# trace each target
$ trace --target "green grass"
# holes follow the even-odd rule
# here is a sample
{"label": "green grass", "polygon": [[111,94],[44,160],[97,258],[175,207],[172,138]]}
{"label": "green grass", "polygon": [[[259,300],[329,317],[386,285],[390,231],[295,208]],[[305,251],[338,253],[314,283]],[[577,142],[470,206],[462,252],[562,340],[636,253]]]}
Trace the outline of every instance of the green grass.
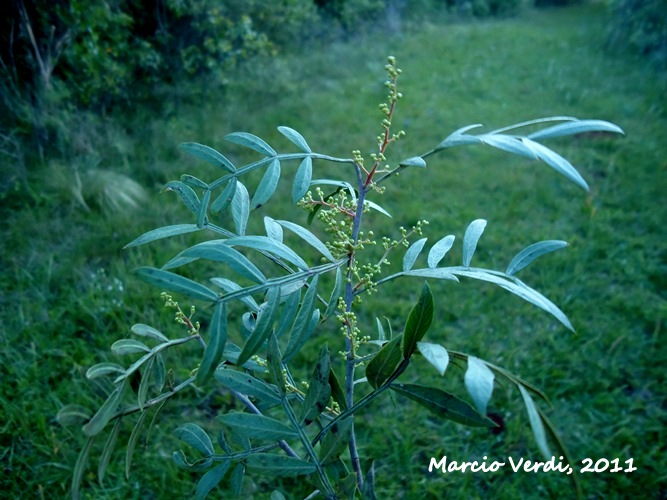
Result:
{"label": "green grass", "polygon": [[[222,95],[204,104],[184,104],[165,114],[143,109],[122,121],[127,130],[111,136],[102,156],[150,189],[149,206],[125,215],[85,211],[50,181],[48,170],[34,170],[44,177],[33,182],[37,203],[13,195],[3,207],[0,316],[1,358],[0,490],[9,497],[58,498],[67,496],[71,472],[83,440],[77,428],[62,428],[54,419],[60,406],[70,403],[99,406],[107,387],[89,384],[84,375],[87,366],[113,358],[107,348],[139,321],[170,329],[170,313],[163,310],[157,291],[138,282],[129,271],[139,265],[160,265],[181,248],[178,241],[123,252],[120,247],[144,231],[167,223],[189,222],[188,215],[169,194],[156,195],[161,184],[186,172],[211,180],[219,173],[177,155],[175,144],[192,140],[219,148],[237,163],[248,159],[241,150],[224,145],[223,135],[241,129],[257,134],[280,150],[290,147],[274,128],[284,124],[301,131],[315,151],[347,157],[354,148],[371,153],[378,127],[385,56],[395,54],[404,73],[400,83],[403,94],[395,123],[409,134],[391,153],[390,161],[426,151],[459,126],[482,122],[489,129],[540,116],[559,115],[606,119],[624,127],[627,137],[581,137],[548,143],[578,166],[592,188],[590,197],[547,168],[500,152],[470,147],[433,157],[425,171],[406,171],[380,200],[395,218],[372,217],[376,234],[397,235],[396,227],[427,217],[430,242],[450,233],[460,239],[469,221],[483,217],[490,222],[475,255],[475,263],[501,269],[518,250],[539,239],[565,239],[571,246],[522,271],[522,278],[561,306],[578,330],[573,336],[546,315],[499,290],[475,283],[435,283],[437,314],[429,339],[502,365],[545,390],[555,405],[549,413],[575,458],[634,458],[638,470],[631,474],[588,474],[580,477],[586,498],[623,498],[640,492],[649,499],[666,495],[664,335],[666,266],[665,229],[667,82],[642,60],[605,52],[605,12],[595,6],[525,13],[520,18],[459,25],[427,24],[398,35],[376,33],[311,53],[288,56],[249,72]],[[527,473],[461,474],[427,473],[430,457],[447,456],[454,460],[503,459],[507,456],[539,459],[517,392],[497,387],[489,410],[503,415],[507,427],[499,436],[441,421],[411,405],[387,398],[362,413],[359,429],[362,456],[375,459],[380,497],[517,498],[570,497],[566,476]],[[169,457],[180,445],[170,434],[183,421],[205,422],[218,408],[234,404],[226,396],[189,392],[167,406],[146,447],[136,451],[131,479],[125,481],[122,453],[115,454],[103,487],[96,483],[94,464],[84,475],[85,494],[91,498],[191,497],[198,476],[175,469]],[[364,301],[370,314],[360,320],[368,326],[384,315],[399,332],[422,283],[405,281]],[[286,200],[275,199],[253,216],[284,217],[294,211]],[[245,484],[247,495],[263,499],[275,484],[257,477]],[[412,367],[405,375],[413,381],[436,380],[427,367]],[[442,383],[461,390],[463,373],[452,368]],[[194,351],[187,349],[178,362],[194,367]],[[132,427],[125,423],[120,439],[127,440]],[[447,259],[459,259],[458,246]]]}

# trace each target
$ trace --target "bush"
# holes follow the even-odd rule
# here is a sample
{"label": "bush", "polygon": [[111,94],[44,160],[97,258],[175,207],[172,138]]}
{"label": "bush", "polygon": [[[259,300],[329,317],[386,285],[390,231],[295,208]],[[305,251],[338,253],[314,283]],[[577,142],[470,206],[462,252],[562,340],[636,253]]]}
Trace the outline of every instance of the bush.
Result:
{"label": "bush", "polygon": [[663,69],[667,69],[667,0],[614,0],[611,5],[613,16],[612,24],[609,31],[609,43],[617,48],[625,47],[647,56]]}

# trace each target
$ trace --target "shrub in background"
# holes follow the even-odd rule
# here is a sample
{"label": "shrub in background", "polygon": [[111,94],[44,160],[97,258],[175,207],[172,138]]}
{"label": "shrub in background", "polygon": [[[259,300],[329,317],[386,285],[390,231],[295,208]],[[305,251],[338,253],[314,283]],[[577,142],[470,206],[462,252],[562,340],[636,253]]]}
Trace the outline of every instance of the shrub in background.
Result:
{"label": "shrub in background", "polygon": [[[77,405],[66,406],[58,413],[61,423],[80,423],[88,439],[74,468],[72,492],[78,499],[93,443],[109,426],[96,474],[102,482],[124,420],[135,425],[126,447],[126,472],[129,476],[136,443],[170,397],[192,388],[228,392],[240,403],[241,411],[223,409],[209,421],[183,422],[173,431],[186,447],[172,455],[177,465],[200,475],[195,497],[204,499],[222,480],[239,496],[246,475],[301,478],[299,492],[325,498],[376,497],[374,458],[361,456],[354,420],[372,415],[374,401],[390,393],[418,404],[442,418],[465,426],[494,427],[486,409],[497,381],[516,387],[525,405],[537,447],[548,460],[553,446],[570,461],[567,452],[537,400],[546,398],[540,390],[501,367],[470,354],[454,351],[427,339],[438,303],[427,281],[471,279],[494,284],[549,313],[569,331],[574,326],[557,306],[515,276],[538,257],[566,246],[564,241],[550,240],[532,244],[515,256],[503,272],[471,265],[487,221],[479,219],[469,224],[462,238],[462,262],[458,265],[442,265],[456,238],[448,234],[427,247],[427,220],[382,236],[374,234],[367,212],[389,217],[390,196],[384,194],[403,169],[426,169],[426,159],[460,145],[485,145],[545,163],[585,190],[589,185],[566,159],[537,141],[586,132],[622,132],[617,126],[603,121],[558,117],[535,120],[480,134],[471,134],[480,124],[456,130],[430,151],[398,161],[388,161],[390,146],[405,135],[391,127],[401,95],[397,86],[400,71],[391,56],[386,66],[388,97],[380,106],[382,120],[375,153],[366,158],[356,149],[347,159],[314,152],[302,134],[284,125],[278,128],[294,150],[281,154],[259,137],[245,132],[230,133],[225,140],[258,153],[259,160],[239,167],[215,149],[196,143],[181,144],[181,150],[216,167],[223,174],[210,183],[186,174],[164,187],[176,194],[193,215],[193,221],[150,230],[127,245],[133,247],[184,234],[209,234],[213,238],[184,249],[161,267],[142,267],[136,271],[140,278],[162,290],[165,305],[175,311],[177,327],[166,330],[140,323],[130,328],[134,336],[116,341],[111,352],[130,361],[125,363],[102,362],[87,370],[89,380],[109,380],[110,395],[97,411]],[[362,300],[392,280],[421,281],[419,298],[407,317],[402,332],[393,332]],[[257,208],[270,205],[282,174],[296,164],[290,194],[295,205],[308,211],[313,230],[296,223],[298,211],[288,221],[265,216],[259,226],[250,218]],[[433,367],[441,376],[451,375],[450,363],[461,367],[471,403],[437,387],[402,382],[401,377],[408,370]],[[200,364],[190,366],[174,356],[174,366],[167,369],[164,353],[179,349],[187,343],[201,349]],[[171,293],[205,302],[203,311],[182,307]],[[320,178],[316,173],[325,162],[335,166],[336,178]],[[307,352],[317,353],[304,372],[295,362]],[[262,171],[260,182],[251,187],[247,173]],[[173,271],[184,266],[200,268],[187,276]],[[531,133],[517,134],[520,128],[533,128]],[[375,330],[362,329],[369,319]],[[428,214],[438,212],[425,204]]]}

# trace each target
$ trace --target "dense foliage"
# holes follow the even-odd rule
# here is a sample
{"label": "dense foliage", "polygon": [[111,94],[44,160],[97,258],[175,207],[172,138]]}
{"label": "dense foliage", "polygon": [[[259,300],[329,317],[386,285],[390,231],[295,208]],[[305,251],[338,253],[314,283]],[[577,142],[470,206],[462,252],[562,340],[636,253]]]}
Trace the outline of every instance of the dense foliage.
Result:
{"label": "dense foliage", "polygon": [[613,20],[609,35],[611,43],[617,47],[625,47],[650,57],[660,68],[667,69],[667,0],[614,0],[612,4]]}

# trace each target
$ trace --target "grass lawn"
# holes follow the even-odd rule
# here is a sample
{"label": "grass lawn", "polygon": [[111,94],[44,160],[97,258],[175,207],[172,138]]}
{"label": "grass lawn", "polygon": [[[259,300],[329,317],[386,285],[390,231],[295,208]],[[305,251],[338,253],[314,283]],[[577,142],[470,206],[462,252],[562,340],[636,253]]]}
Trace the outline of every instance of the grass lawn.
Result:
{"label": "grass lawn", "polygon": [[[547,413],[569,448],[586,498],[663,497],[667,494],[665,363],[666,274],[667,80],[641,59],[605,51],[606,11],[598,4],[557,10],[530,11],[511,19],[460,24],[425,24],[396,34],[377,32],[312,53],[286,56],[247,73],[224,90],[213,89],[204,105],[182,104],[159,110],[138,109],[135,116],[124,118],[125,131],[103,152],[151,190],[148,206],[125,215],[86,211],[53,185],[48,168],[33,180],[33,200],[16,195],[3,200],[0,246],[0,384],[0,464],[3,469],[0,492],[8,498],[62,498],[68,495],[73,467],[84,440],[77,427],[60,427],[54,417],[63,404],[76,403],[96,409],[109,387],[85,379],[86,368],[103,360],[117,361],[108,348],[139,322],[167,329],[175,327],[156,290],[134,279],[130,270],[140,265],[160,266],[180,250],[185,238],[124,251],[122,246],[143,232],[162,225],[193,221],[170,194],[157,195],[161,185],[185,172],[210,181],[220,174],[203,164],[184,159],[174,148],[179,142],[195,141],[216,147],[238,164],[251,158],[221,139],[231,131],[244,130],[262,137],[280,152],[293,151],[275,127],[284,124],[301,132],[316,152],[349,158],[352,149],[372,153],[381,118],[377,106],[385,96],[383,68],[387,55],[395,55],[403,72],[399,85],[403,94],[394,123],[408,134],[390,153],[389,162],[425,152],[458,127],[481,122],[487,130],[543,116],[560,115],[604,119],[622,126],[627,136],[590,135],[551,141],[547,144],[572,161],[592,187],[589,195],[542,164],[473,145],[431,157],[427,169],[406,170],[378,200],[394,217],[372,216],[375,234],[397,237],[398,228],[427,218],[429,243],[453,233],[459,242],[468,223],[479,217],[489,221],[474,258],[477,265],[501,270],[521,248],[542,239],[563,239],[571,245],[522,271],[520,277],[562,307],[578,332],[572,335],[547,315],[498,289],[476,283],[432,282],[438,312],[427,339],[501,365],[544,390],[554,404]],[[514,472],[507,466],[497,473],[428,473],[429,458],[447,456],[451,461],[540,459],[518,391],[497,385],[488,410],[502,417],[506,426],[499,435],[460,426],[387,396],[360,414],[358,436],[362,457],[375,459],[379,498],[568,498],[574,496],[566,474]],[[170,455],[181,446],[171,432],[187,420],[216,429],[215,413],[235,403],[212,388],[184,393],[167,405],[144,447],[139,445],[127,480],[122,450],[114,454],[103,486],[96,482],[96,464],[103,441],[93,447],[93,462],[84,475],[85,498],[135,498],[192,497],[198,476],[175,468]],[[374,330],[375,317],[385,317],[399,332],[422,284],[406,280],[364,300],[368,316],[360,318],[362,327]],[[289,195],[292,172],[286,167],[283,191],[250,217],[260,227],[264,214],[279,219],[293,213]],[[305,492],[294,479],[275,483],[253,475],[243,483],[246,497],[267,498],[272,488]],[[634,460],[635,473],[579,473],[584,458]],[[197,363],[197,349],[186,349],[170,359],[176,380],[182,380]],[[451,366],[440,384],[464,396],[463,372]],[[434,371],[416,365],[406,372],[405,381],[424,383],[438,378]],[[125,422],[118,440],[126,443],[133,427]],[[446,259],[460,260],[460,242]]]}

